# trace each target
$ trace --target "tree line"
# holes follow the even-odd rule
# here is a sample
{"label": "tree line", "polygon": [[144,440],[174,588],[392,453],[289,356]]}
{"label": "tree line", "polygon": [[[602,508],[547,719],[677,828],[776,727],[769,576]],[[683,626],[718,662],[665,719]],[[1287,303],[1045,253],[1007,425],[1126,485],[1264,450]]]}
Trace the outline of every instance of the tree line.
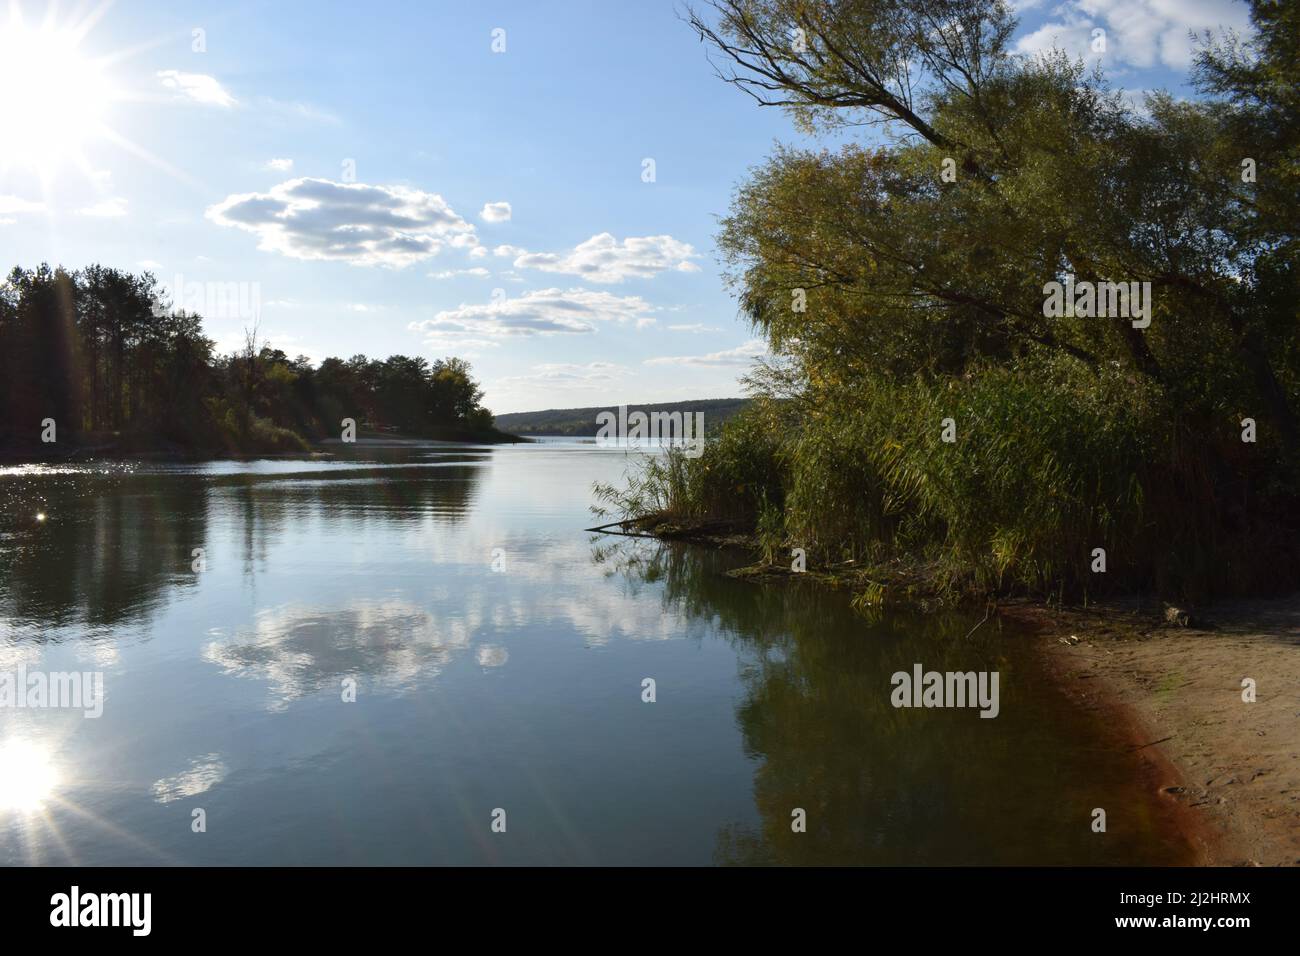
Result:
{"label": "tree line", "polygon": [[293,357],[259,340],[256,328],[246,330],[243,347],[224,355],[204,333],[201,316],[170,306],[153,275],[93,265],[73,272],[43,264],[34,269],[14,268],[0,287],[0,441],[24,446],[38,441],[45,419],[53,419],[60,434],[82,440],[109,437],[126,447],[180,446],[185,449],[235,452],[301,449],[311,440],[340,435],[342,419],[420,437],[468,440],[499,438],[467,361],[452,357],[434,361],[397,354],[381,361],[361,355],[327,358],[317,366],[304,356]]}

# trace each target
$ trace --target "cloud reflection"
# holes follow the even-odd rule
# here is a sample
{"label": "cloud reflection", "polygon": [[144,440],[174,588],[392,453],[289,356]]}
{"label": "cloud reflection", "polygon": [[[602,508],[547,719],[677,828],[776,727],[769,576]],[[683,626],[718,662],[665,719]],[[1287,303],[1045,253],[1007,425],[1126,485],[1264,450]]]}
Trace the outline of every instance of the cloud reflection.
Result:
{"label": "cloud reflection", "polygon": [[222,781],[228,773],[227,768],[219,754],[211,753],[192,758],[187,769],[175,775],[158,780],[152,786],[151,790],[156,801],[163,804],[204,793]]}
{"label": "cloud reflection", "polygon": [[438,621],[425,609],[410,603],[395,601],[365,601],[332,611],[289,604],[259,613],[251,629],[238,632],[232,639],[212,641],[201,650],[203,659],[220,667],[228,675],[269,682],[272,710],[283,710],[291,703],[321,690],[339,691],[343,678],[366,678],[369,685],[399,690],[440,673],[456,653],[468,649],[474,622],[460,616]]}
{"label": "cloud reflection", "polygon": [[506,648],[496,645],[482,645],[477,652],[477,663],[483,667],[501,667],[508,661],[509,653]]}

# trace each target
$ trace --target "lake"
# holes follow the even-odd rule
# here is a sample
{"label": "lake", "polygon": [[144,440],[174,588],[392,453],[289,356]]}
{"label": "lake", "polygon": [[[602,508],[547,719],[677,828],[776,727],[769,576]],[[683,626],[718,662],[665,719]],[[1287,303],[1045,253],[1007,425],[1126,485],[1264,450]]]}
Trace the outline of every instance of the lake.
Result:
{"label": "lake", "polygon": [[[102,674],[102,716],[70,708],[0,708],[0,862],[7,864],[1179,864],[1193,856],[1138,782],[1133,756],[1099,744],[1104,730],[1045,681],[1027,637],[962,614],[859,616],[842,594],[800,583],[752,584],[725,575],[745,558],[711,549],[589,534],[592,483],[617,481],[636,455],[572,439],[513,446],[340,448],[336,459],[0,467],[0,672]],[[891,674],[921,666],[942,671],[998,671],[1000,713],[891,706]],[[1092,832],[1092,809],[1107,810],[1107,833]]]}

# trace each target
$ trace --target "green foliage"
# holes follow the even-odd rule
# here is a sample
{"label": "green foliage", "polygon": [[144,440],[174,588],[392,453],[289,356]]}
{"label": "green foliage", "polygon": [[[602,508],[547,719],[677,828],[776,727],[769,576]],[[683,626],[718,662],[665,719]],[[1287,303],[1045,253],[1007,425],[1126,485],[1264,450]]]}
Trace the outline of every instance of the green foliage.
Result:
{"label": "green foliage", "polygon": [[681,448],[673,447],[661,454],[640,456],[626,475],[624,486],[596,485],[597,514],[631,518],[652,516],[676,521],[701,518],[752,523],[765,507],[781,508],[782,486],[778,436],[771,426],[778,412],[771,403],[754,403],[730,419],[710,445],[716,452],[691,459]]}
{"label": "green foliage", "polygon": [[706,444],[706,449],[717,448],[715,453],[688,460],[690,480],[686,486],[689,492],[687,512],[695,517],[718,516],[730,519],[754,520],[767,504],[777,508],[783,507],[782,465],[778,435],[771,426],[780,412],[764,404],[757,404],[747,408],[728,422],[717,437]]}
{"label": "green foliage", "polygon": [[765,498],[760,509],[756,522],[756,535],[765,563],[770,564],[775,562],[784,542],[784,517],[780,509],[769,502]]}
{"label": "green foliage", "polygon": [[434,361],[397,355],[380,362],[358,355],[346,361],[329,357],[316,369],[304,355],[293,359],[247,332],[245,346],[233,355],[216,356],[213,342],[203,335],[201,317],[168,309],[151,274],[135,275],[96,265],[74,273],[43,265],[33,271],[15,268],[0,288],[0,439],[30,443],[42,418],[53,417],[63,432],[114,433],[136,450],[168,444],[197,450],[287,452],[308,448],[302,436],[337,436],[344,418],[417,436],[463,440],[497,437],[491,412],[481,407],[482,393],[467,362],[454,357]]}
{"label": "green foliage", "polygon": [[206,404],[214,431],[208,442],[231,452],[252,448],[265,453],[286,453],[306,451],[311,447],[300,435],[257,415],[245,415],[243,411],[230,406],[226,400],[209,396]]}
{"label": "green foliage", "polygon": [[691,516],[701,509],[692,500],[690,492],[692,465],[680,448],[670,448],[661,456],[644,456],[626,473],[623,485],[595,483],[593,513],[601,517],[617,516],[620,520],[633,518],[680,519]]}
{"label": "green foliage", "polygon": [[[768,562],[785,543],[806,549],[811,563],[825,565],[851,559],[863,566],[899,560],[926,563],[939,584],[953,589],[1083,596],[1136,587],[1192,600],[1239,592],[1280,589],[1292,584],[1299,550],[1273,506],[1288,492],[1267,487],[1266,473],[1243,452],[1238,430],[1228,426],[1206,434],[1171,418],[1157,391],[1112,368],[1098,377],[1067,360],[1041,356],[1007,367],[983,366],[958,379],[924,379],[863,385],[851,396],[803,401],[778,422],[739,418],[694,461],[675,452],[649,461],[619,493],[606,488],[606,499],[623,516],[740,520],[748,524]],[[1093,548],[1106,550],[1107,573],[1092,573]],[[955,420],[955,442],[943,442],[943,419]],[[1267,508],[1243,508],[1256,495],[1270,502]]]}
{"label": "green foliage", "polygon": [[[1207,97],[1184,102],[1156,93],[1140,113],[1064,54],[1020,57],[1009,48],[1014,16],[997,0],[849,0],[715,0],[713,15],[691,14],[691,23],[717,55],[723,78],[812,128],[844,132],[881,123],[882,140],[819,150],[780,148],[740,186],[718,239],[731,287],[783,366],[754,377],[770,414],[729,422],[668,498],[680,514],[741,516],[769,550],[777,528],[819,562],[913,562],[954,588],[1080,595],[1133,587],[1193,599],[1300,584],[1300,497],[1294,475],[1300,463],[1300,338],[1297,333],[1300,142],[1296,92],[1300,87],[1300,19],[1294,5],[1251,3],[1259,31],[1254,40],[1213,39],[1200,52],[1196,75]],[[1126,317],[1063,319],[1044,315],[1044,286],[1070,275],[1082,281],[1150,282],[1151,324],[1139,329]],[[653,470],[643,477],[638,503],[663,500]],[[1241,441],[1242,418],[1256,420],[1258,442]],[[1091,568],[1096,548],[1106,551],[1106,574]],[[956,441],[942,440],[943,420],[953,419]],[[1255,160],[1257,178],[1242,174],[1245,157]],[[862,602],[884,600],[883,584]]]}

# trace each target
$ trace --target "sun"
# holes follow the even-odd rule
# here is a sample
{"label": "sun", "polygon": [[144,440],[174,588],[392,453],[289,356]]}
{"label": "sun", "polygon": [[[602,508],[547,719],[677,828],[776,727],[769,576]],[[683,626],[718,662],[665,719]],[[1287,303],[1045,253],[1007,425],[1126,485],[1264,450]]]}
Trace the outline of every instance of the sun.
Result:
{"label": "sun", "polygon": [[0,743],[0,814],[7,812],[27,813],[40,810],[44,802],[51,797],[58,783],[58,775],[48,751],[35,744],[20,738],[11,738]]}
{"label": "sun", "polygon": [[114,92],[101,62],[84,54],[79,46],[87,31],[87,25],[60,27],[47,18],[40,26],[26,24],[17,5],[11,5],[8,19],[0,22],[0,89],[5,91],[5,106],[0,118],[0,167],[23,166],[44,172],[64,162],[79,160],[85,143],[103,134]]}

